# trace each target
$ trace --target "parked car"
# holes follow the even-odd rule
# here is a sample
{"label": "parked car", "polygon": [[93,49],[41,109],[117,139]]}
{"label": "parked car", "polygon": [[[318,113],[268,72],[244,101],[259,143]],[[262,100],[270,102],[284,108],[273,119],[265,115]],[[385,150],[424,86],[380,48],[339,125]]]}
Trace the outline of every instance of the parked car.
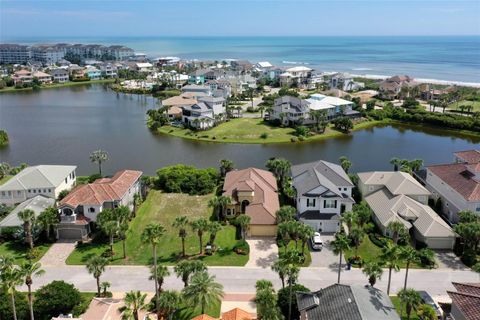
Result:
{"label": "parked car", "polygon": [[443,319],[443,313],[442,309],[438,306],[428,292],[424,291],[418,291],[419,294],[424,304],[430,305],[435,311],[436,314],[438,319]]}
{"label": "parked car", "polygon": [[311,246],[313,250],[322,250],[323,246],[323,242],[321,238],[321,236],[319,232],[315,232],[313,236],[312,236],[310,240]]}

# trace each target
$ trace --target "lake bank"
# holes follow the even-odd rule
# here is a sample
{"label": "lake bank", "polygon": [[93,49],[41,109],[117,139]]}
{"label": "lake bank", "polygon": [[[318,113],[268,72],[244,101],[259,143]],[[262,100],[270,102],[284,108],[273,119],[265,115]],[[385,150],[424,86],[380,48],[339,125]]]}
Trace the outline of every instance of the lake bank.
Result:
{"label": "lake bank", "polygon": [[[116,79],[101,79],[101,80],[79,81],[78,82],[72,81],[67,82],[63,83],[56,83],[44,85],[40,85],[38,89],[38,90],[49,89],[55,89],[82,85],[97,84],[103,84],[114,83]],[[30,92],[34,91],[33,87],[21,88],[9,87],[5,87],[7,88],[0,89],[0,93],[26,92]]]}

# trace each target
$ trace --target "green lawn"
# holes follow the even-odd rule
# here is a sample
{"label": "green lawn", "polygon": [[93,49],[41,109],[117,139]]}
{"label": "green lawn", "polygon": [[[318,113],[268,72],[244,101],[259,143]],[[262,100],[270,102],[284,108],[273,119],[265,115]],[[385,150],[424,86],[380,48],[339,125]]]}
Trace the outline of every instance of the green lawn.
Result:
{"label": "green lawn", "polygon": [[0,185],[2,185],[11,179],[13,176],[7,175],[5,176],[4,177],[0,179]]}
{"label": "green lawn", "polygon": [[[405,307],[402,308],[400,300],[397,296],[391,296],[390,298],[399,316],[401,315],[401,319],[403,320],[407,320],[406,311],[405,312]],[[418,316],[417,315],[414,310],[413,310],[410,317],[410,320],[419,320]]]}
{"label": "green lawn", "polygon": [[[300,266],[303,267],[308,267],[311,263],[311,254],[309,249],[309,245],[308,242],[305,246],[305,252],[304,250],[305,258],[304,263]],[[278,248],[279,254],[281,254],[286,251],[285,250],[285,246],[283,245],[283,241],[278,241]],[[295,249],[295,242],[290,240],[287,246],[287,250],[294,249]],[[301,247],[301,241],[298,241],[298,243],[297,250],[301,252],[302,248]]]}
{"label": "green lawn", "polygon": [[[211,129],[204,131],[191,131],[193,130],[169,126],[165,126],[159,129],[159,132],[187,139],[225,143],[267,144],[268,143],[290,143],[294,135],[294,129],[287,127],[276,127],[271,125],[259,118],[238,118],[223,123]],[[305,138],[305,142],[325,139],[345,135],[344,133],[338,131],[328,127],[324,133]],[[354,130],[362,129],[376,124],[376,121],[367,121],[359,124],[355,126]],[[268,135],[265,139],[260,137],[264,133]]]}
{"label": "green lawn", "polygon": [[[362,257],[364,263],[372,261],[381,262],[380,256],[382,252],[382,248],[373,243],[366,234],[363,240],[359,247],[358,251],[358,255]],[[355,255],[355,248],[352,246],[349,250],[345,252],[345,259]],[[422,266],[414,263],[410,264],[410,268],[423,268]],[[406,263],[402,262],[398,264],[402,268],[406,268]]]}
{"label": "green lawn", "polygon": [[[212,210],[207,205],[208,201],[213,195],[197,196],[191,196],[183,194],[170,194],[152,190],[145,201],[138,210],[136,218],[132,220],[127,236],[127,260],[123,259],[122,245],[120,241],[116,242],[114,247],[115,255],[111,264],[119,265],[123,264],[130,265],[146,265],[152,263],[152,250],[150,246],[141,242],[140,236],[146,225],[151,222],[158,222],[166,228],[166,232],[158,249],[159,262],[168,265],[172,265],[180,259],[181,249],[181,241],[178,235],[178,231],[170,226],[177,215],[186,215],[192,220],[202,217],[210,218]],[[225,226],[217,235],[215,242],[218,248],[217,252],[210,256],[198,256],[199,250],[199,243],[198,236],[188,229],[188,235],[186,239],[186,253],[190,258],[203,260],[207,265],[220,266],[243,266],[248,260],[248,255],[237,255],[232,249],[236,242],[236,228],[232,226]],[[91,256],[105,252],[109,245],[92,243],[79,245],[75,251],[68,257],[67,264],[84,264]],[[209,234],[203,235],[204,244],[208,241]]]}
{"label": "green lawn", "polygon": [[459,106],[465,105],[466,106],[473,106],[473,108],[472,112],[480,112],[480,101],[473,101],[464,100],[457,102],[453,103],[448,106],[449,109],[457,110],[461,110],[459,108]]}
{"label": "green lawn", "polygon": [[[199,315],[201,315],[201,309],[200,307],[192,308],[185,307],[176,312],[174,316],[174,319],[181,320],[189,320]],[[204,313],[216,318],[220,316],[221,303],[217,303],[208,308],[207,307]]]}
{"label": "green lawn", "polygon": [[[28,250],[28,245],[22,242],[18,241],[8,241],[0,244],[0,256],[4,255],[8,255],[13,256],[15,260],[15,264],[20,264],[27,261],[26,254]],[[51,244],[47,243],[43,243],[35,246],[39,252],[39,256],[33,260],[37,261],[44,255],[51,245]]]}

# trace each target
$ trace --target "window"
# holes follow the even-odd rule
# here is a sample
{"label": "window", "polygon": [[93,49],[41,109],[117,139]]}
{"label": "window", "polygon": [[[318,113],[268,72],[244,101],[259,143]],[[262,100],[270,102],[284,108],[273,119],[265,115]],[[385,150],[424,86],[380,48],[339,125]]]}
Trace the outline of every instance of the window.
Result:
{"label": "window", "polygon": [[11,191],[8,191],[8,196],[11,196]]}
{"label": "window", "polygon": [[67,179],[69,178],[65,178],[65,183],[67,183]]}
{"label": "window", "polygon": [[479,206],[477,207],[476,208],[476,212],[480,212],[480,206]]}
{"label": "window", "polygon": [[324,208],[336,208],[337,206],[337,200],[324,200]]}
{"label": "window", "polygon": [[316,205],[316,200],[314,197],[313,199],[307,198],[307,207],[315,207]]}
{"label": "window", "polygon": [[347,188],[344,188],[344,191],[347,191]]}
{"label": "window", "polygon": [[17,195],[20,196],[22,192],[21,191],[17,191]]}
{"label": "window", "polygon": [[36,189],[33,189],[33,193],[36,193]]}
{"label": "window", "polygon": [[51,193],[51,189],[48,189],[48,192]]}
{"label": "window", "polygon": [[6,195],[4,190],[3,192],[2,190],[2,196],[5,196]]}
{"label": "window", "polygon": [[95,208],[91,207],[88,209],[88,212],[93,213],[95,212]]}

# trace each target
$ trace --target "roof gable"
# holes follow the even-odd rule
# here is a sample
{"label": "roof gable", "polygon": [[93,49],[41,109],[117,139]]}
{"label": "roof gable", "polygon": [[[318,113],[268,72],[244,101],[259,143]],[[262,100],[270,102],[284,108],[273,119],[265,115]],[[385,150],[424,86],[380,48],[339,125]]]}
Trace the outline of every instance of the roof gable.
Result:
{"label": "roof gable", "polygon": [[55,188],[59,186],[67,176],[71,174],[76,168],[76,166],[41,165],[28,167],[20,172],[0,187],[0,190],[25,190],[37,188]]}

